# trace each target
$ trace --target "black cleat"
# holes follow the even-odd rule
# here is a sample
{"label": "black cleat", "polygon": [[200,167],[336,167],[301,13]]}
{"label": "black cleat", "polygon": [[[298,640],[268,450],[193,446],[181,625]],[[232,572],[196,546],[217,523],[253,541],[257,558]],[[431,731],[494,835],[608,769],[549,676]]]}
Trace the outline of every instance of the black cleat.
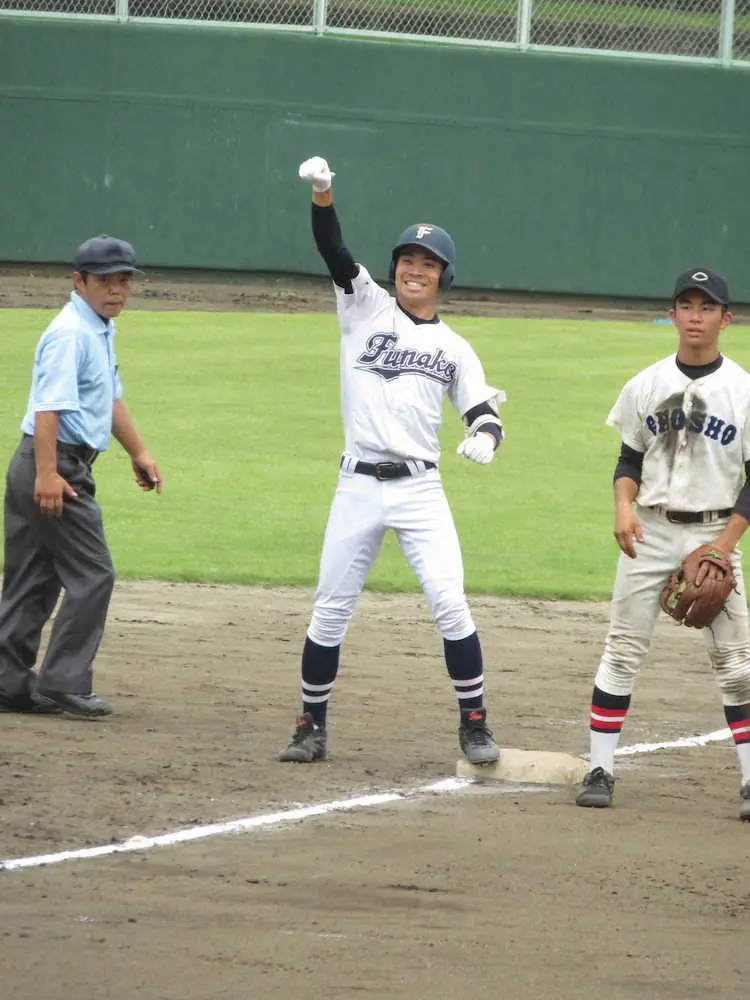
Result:
{"label": "black cleat", "polygon": [[460,748],[470,763],[475,764],[488,764],[496,762],[500,756],[500,749],[494,741],[492,732],[486,725],[486,709],[462,709],[460,726],[458,732]]}
{"label": "black cleat", "polygon": [[615,781],[614,776],[599,766],[585,775],[582,784],[582,789],[576,799],[576,804],[583,807],[606,808],[612,804],[612,800]]}
{"label": "black cleat", "polygon": [[741,805],[739,815],[740,819],[744,821],[750,821],[750,781],[746,781],[741,788]]}
{"label": "black cleat", "polygon": [[17,695],[19,696],[9,697],[0,695],[0,713],[11,713],[31,715],[53,715],[60,714],[62,710],[59,706],[51,704],[41,704],[35,701],[30,694]]}
{"label": "black cleat", "polygon": [[312,717],[309,713],[305,713],[297,719],[295,732],[291,741],[288,745],[278,756],[278,760],[282,762],[293,762],[308,763],[326,758],[327,746],[326,748],[327,735],[326,730],[315,724]]}

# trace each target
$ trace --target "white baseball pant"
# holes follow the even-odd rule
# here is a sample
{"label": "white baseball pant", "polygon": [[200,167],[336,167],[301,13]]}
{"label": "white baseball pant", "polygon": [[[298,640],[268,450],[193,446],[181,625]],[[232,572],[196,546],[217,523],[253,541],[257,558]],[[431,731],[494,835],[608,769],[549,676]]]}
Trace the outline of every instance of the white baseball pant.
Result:
{"label": "white baseball pant", "polygon": [[[648,653],[657,617],[660,613],[659,596],[669,574],[678,567],[684,557],[700,545],[713,542],[723,528],[724,520],[706,524],[680,524],[670,522],[659,508],[637,508],[644,538],[644,543],[636,543],[637,559],[620,554],[612,600],[609,631],[595,681],[596,686],[610,694],[627,695],[632,693],[636,677]],[[712,625],[701,630],[707,651],[726,705],[750,704],[750,638],[748,632],[748,615],[740,553],[737,549],[730,556],[738,587],[729,597],[726,607]]]}
{"label": "white baseball pant", "polygon": [[324,539],[317,590],[308,635],[313,642],[323,646],[338,646],[345,636],[356,602],[389,528],[395,531],[401,550],[415,574],[425,595],[430,612],[443,638],[456,641],[467,637],[476,630],[463,591],[463,565],[458,535],[438,471],[428,470],[420,475],[381,481],[371,476],[342,470],[330,511]]}

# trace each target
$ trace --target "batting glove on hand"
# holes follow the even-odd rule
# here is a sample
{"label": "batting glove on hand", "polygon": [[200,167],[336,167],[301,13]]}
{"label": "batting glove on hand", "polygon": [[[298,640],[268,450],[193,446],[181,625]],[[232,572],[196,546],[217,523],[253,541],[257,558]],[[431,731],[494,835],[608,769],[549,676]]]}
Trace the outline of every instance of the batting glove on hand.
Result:
{"label": "batting glove on hand", "polygon": [[323,193],[331,187],[332,179],[335,175],[330,169],[327,161],[323,158],[319,156],[315,156],[306,160],[300,165],[298,173],[301,180],[312,183],[313,190],[319,193]]}
{"label": "batting glove on hand", "polygon": [[457,448],[457,454],[462,456],[478,464],[484,465],[489,463],[494,458],[495,445],[494,438],[490,435],[484,432],[479,432],[461,442]]}

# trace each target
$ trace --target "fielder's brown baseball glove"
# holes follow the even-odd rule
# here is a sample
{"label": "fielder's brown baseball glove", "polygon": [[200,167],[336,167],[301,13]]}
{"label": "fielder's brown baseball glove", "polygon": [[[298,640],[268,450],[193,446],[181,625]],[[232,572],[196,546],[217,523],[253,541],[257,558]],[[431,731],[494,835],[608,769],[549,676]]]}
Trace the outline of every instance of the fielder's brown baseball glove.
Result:
{"label": "fielder's brown baseball glove", "polygon": [[728,555],[717,547],[706,544],[698,547],[686,557],[678,568],[668,578],[660,596],[660,606],[666,613],[679,622],[691,627],[702,628],[711,624],[724,608],[726,601],[736,584]]}

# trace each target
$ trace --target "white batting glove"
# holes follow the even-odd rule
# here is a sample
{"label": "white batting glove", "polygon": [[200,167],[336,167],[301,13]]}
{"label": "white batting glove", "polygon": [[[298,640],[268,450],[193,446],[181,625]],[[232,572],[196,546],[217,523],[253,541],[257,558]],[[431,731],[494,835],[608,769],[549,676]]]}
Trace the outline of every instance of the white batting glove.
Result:
{"label": "white batting glove", "polygon": [[311,183],[314,191],[320,193],[327,191],[331,187],[332,179],[336,174],[330,170],[328,162],[322,157],[318,156],[314,156],[304,161],[299,167],[299,175],[300,179]]}
{"label": "white batting glove", "polygon": [[484,465],[489,463],[493,459],[495,450],[495,443],[492,436],[484,432],[480,432],[467,438],[458,445],[457,450],[457,454],[478,464]]}

